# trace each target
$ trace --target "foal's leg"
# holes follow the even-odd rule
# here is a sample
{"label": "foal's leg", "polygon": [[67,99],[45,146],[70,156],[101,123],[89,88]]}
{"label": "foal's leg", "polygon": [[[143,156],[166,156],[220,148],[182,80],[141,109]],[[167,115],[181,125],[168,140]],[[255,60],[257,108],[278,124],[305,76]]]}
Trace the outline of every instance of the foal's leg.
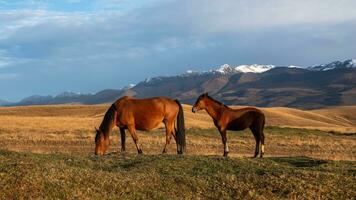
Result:
{"label": "foal's leg", "polygon": [[263,132],[261,132],[261,152],[260,157],[263,158],[264,154],[264,141],[265,137]]}
{"label": "foal's leg", "polygon": [[124,128],[118,128],[120,129],[121,141],[121,152],[125,152],[125,143],[126,139],[125,130]]}
{"label": "foal's leg", "polygon": [[263,130],[264,128],[262,125],[262,129],[261,127],[259,134],[260,132],[261,146],[261,152],[260,157],[262,158],[264,155],[264,144],[265,138]]}
{"label": "foal's leg", "polygon": [[226,130],[220,130],[219,128],[219,132],[220,132],[222,138],[222,142],[224,146],[224,152],[223,156],[226,157],[228,156],[229,150],[227,142],[227,134]]}
{"label": "foal's leg", "polygon": [[138,154],[142,154],[143,153],[138,143],[138,138],[137,136],[135,127],[133,125],[129,125],[131,126],[128,126],[129,131],[132,137],[138,152]]}
{"label": "foal's leg", "polygon": [[164,122],[166,129],[166,142],[164,148],[162,152],[164,155],[167,151],[167,147],[170,143],[173,133],[174,125],[174,123]]}
{"label": "foal's leg", "polygon": [[254,136],[256,144],[255,149],[255,153],[253,157],[255,158],[259,154],[260,140],[260,133],[259,135],[257,128],[252,125],[251,124],[250,129]]}

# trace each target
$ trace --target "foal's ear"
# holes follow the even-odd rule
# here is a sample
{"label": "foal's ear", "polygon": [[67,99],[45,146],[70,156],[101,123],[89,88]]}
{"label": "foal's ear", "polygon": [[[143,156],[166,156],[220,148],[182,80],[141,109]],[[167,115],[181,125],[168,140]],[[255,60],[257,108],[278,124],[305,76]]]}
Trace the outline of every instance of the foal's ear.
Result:
{"label": "foal's ear", "polygon": [[208,96],[208,92],[206,92],[205,91],[204,96]]}
{"label": "foal's ear", "polygon": [[96,132],[98,132],[99,131],[95,125],[94,127]]}

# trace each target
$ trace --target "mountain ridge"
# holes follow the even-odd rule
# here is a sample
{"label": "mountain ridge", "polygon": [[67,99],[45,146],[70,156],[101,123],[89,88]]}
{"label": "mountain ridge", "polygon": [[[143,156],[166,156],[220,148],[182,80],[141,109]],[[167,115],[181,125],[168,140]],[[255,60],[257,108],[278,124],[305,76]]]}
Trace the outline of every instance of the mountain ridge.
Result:
{"label": "mountain ridge", "polygon": [[283,106],[303,108],[318,108],[326,106],[339,105],[351,105],[356,104],[356,62],[355,58],[343,61],[335,61],[331,63],[311,66],[310,67],[263,65],[242,65],[234,66],[226,64],[212,70],[200,72],[189,70],[187,72],[174,76],[160,76],[146,79],[135,85],[130,84],[129,86],[119,89],[108,89],[100,91],[94,94],[85,94],[68,91],[55,96],[40,96],[36,95],[25,98],[19,102],[11,105],[31,105],[54,104],[76,103],[85,104],[94,104],[111,102],[120,97],[126,95],[142,98],[156,96],[167,96],[172,98],[176,98],[185,103],[193,103],[198,95],[204,92],[208,92],[214,97],[227,104],[234,104],[258,106]]}

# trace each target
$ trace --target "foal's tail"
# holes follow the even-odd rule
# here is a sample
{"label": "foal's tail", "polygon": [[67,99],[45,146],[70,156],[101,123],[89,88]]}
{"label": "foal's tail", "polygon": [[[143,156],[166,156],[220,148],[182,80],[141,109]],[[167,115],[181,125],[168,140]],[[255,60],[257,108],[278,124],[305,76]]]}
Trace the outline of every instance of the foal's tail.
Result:
{"label": "foal's tail", "polygon": [[176,137],[178,146],[177,152],[178,150],[178,154],[183,154],[185,151],[186,147],[185,130],[184,116],[183,109],[179,101],[177,100],[175,100],[179,107],[179,111],[177,117]]}

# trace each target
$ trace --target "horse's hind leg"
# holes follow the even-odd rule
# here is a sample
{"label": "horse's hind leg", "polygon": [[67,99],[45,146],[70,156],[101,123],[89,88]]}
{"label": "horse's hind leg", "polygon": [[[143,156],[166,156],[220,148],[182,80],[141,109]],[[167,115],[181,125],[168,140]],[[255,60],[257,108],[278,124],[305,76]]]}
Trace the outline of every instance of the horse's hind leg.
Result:
{"label": "horse's hind leg", "polygon": [[162,152],[163,154],[167,152],[167,147],[170,143],[171,139],[173,135],[174,127],[174,121],[167,121],[169,120],[165,121],[164,122],[166,129],[166,142],[164,148]]}
{"label": "horse's hind leg", "polygon": [[254,158],[258,156],[259,152],[260,142],[260,133],[259,135],[258,130],[256,126],[252,125],[251,124],[250,129],[254,136],[255,140],[256,143],[254,156],[253,156]]}
{"label": "horse's hind leg", "polygon": [[132,137],[136,147],[139,154],[142,154],[143,153],[138,143],[138,138],[136,132],[136,130],[134,126],[128,126],[129,131]]}

